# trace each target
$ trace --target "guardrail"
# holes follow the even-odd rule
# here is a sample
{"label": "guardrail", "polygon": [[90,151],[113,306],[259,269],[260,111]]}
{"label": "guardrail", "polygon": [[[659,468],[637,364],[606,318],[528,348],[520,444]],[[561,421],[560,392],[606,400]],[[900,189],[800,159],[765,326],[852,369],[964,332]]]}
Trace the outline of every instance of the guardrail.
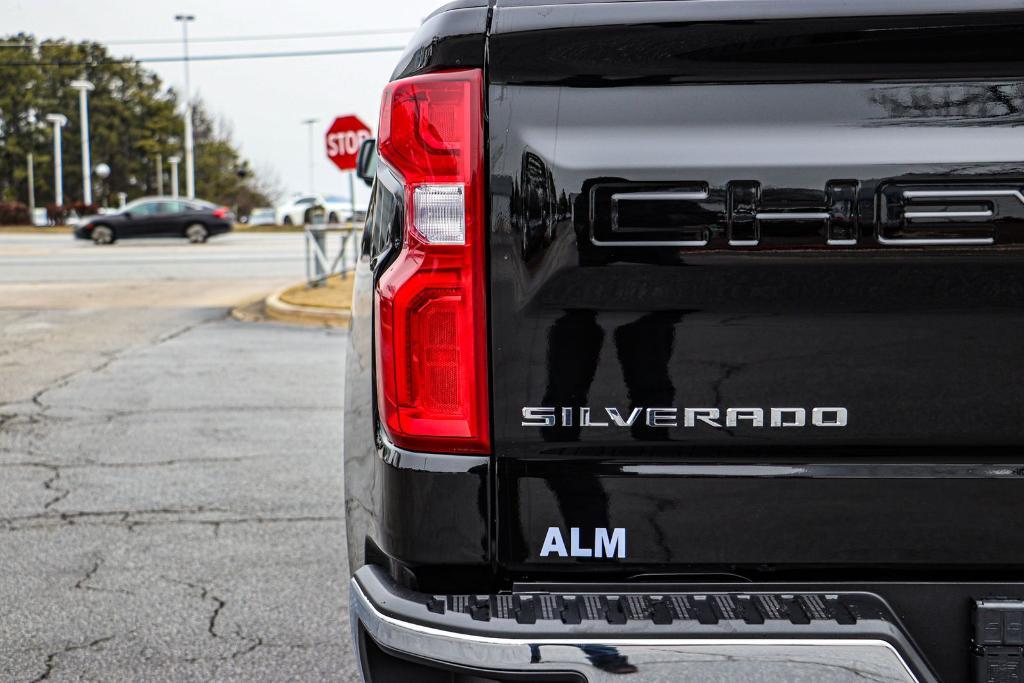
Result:
{"label": "guardrail", "polygon": [[[354,237],[362,232],[361,224],[351,221],[346,223],[308,223],[304,226],[306,275],[308,287],[322,286],[331,275],[339,274],[344,279],[348,272],[354,269],[356,254]],[[328,237],[334,233],[340,237],[337,251],[330,251],[328,244]]]}

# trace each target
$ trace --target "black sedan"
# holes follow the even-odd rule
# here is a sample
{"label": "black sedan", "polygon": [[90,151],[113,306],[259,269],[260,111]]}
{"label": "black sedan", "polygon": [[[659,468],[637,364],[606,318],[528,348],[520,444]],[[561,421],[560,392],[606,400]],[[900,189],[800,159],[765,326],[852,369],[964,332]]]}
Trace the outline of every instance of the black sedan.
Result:
{"label": "black sedan", "polygon": [[228,232],[232,229],[234,217],[230,210],[201,200],[161,197],[151,197],[134,200],[117,213],[89,216],[81,219],[74,232],[76,238],[90,239],[97,244],[110,244],[119,239],[138,237],[184,237],[193,243],[203,243],[209,236]]}

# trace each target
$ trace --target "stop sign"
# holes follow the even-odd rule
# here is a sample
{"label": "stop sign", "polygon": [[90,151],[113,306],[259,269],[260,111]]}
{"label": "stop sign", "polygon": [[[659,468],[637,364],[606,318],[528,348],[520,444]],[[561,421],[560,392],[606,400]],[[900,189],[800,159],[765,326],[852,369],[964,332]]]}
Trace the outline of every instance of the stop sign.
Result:
{"label": "stop sign", "polygon": [[356,166],[357,155],[362,142],[372,137],[371,129],[357,117],[353,115],[338,116],[327,131],[325,136],[327,157],[339,168],[344,171],[354,170]]}

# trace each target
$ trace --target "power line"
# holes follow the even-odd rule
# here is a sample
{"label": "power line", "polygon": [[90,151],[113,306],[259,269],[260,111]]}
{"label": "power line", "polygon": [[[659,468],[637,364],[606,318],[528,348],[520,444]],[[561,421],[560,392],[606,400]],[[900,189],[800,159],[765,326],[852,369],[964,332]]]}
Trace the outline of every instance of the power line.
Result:
{"label": "power line", "polygon": [[[415,32],[415,28],[387,28],[385,29],[368,29],[324,32],[268,34],[215,36],[190,38],[190,43],[206,43],[243,42],[273,40],[311,39],[341,37],[383,35]],[[105,45],[146,45],[177,44],[181,42],[179,38],[154,38],[152,39],[131,39],[87,40]],[[0,43],[0,48],[31,48],[37,45],[11,42]],[[49,44],[38,44],[39,47],[52,47],[65,46],[70,43],[53,43]]]}
{"label": "power line", "polygon": [[[296,51],[286,51],[255,53],[243,53],[212,55],[193,55],[188,57],[188,61],[219,61],[322,56],[392,52],[403,51],[405,46],[384,46],[380,47],[352,48]],[[40,66],[89,66],[107,63],[152,63],[185,61],[185,56],[159,56],[161,57],[123,58],[115,58],[103,60],[62,60],[14,62],[0,63],[0,68],[9,67]]]}
{"label": "power line", "polygon": [[[416,28],[395,28],[393,29],[376,29],[304,33],[280,34],[263,34],[244,36],[221,36],[190,38],[190,43],[242,42],[272,40],[309,39],[340,37],[383,35],[415,32]],[[170,44],[180,42],[172,39],[142,40],[126,39],[128,40],[102,41],[107,45],[156,44]]]}

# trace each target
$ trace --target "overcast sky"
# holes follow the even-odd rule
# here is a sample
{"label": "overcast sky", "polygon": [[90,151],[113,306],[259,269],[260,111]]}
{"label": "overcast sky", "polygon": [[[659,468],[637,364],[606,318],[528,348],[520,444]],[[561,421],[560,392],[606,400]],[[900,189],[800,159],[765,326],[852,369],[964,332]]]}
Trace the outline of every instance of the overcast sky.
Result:
{"label": "overcast sky", "polygon": [[[174,14],[190,13],[196,16],[189,29],[190,38],[386,29],[408,29],[389,35],[205,43],[193,41],[189,51],[194,55],[304,50],[374,46],[404,46],[424,17],[444,0],[0,0],[1,33],[29,32],[40,38],[88,39],[97,41],[181,39],[180,24],[174,21]],[[215,112],[223,115],[233,124],[235,141],[257,168],[273,168],[287,193],[306,192],[308,183],[308,148],[306,127],[299,122],[307,118],[321,119],[315,127],[315,181],[317,192],[347,191],[347,178],[324,157],[323,133],[336,115],[355,113],[376,132],[380,93],[401,53],[385,53],[191,63],[191,86]],[[148,57],[181,54],[181,43],[109,46],[116,56]],[[184,79],[182,62],[145,64],[169,84],[182,89]]]}

